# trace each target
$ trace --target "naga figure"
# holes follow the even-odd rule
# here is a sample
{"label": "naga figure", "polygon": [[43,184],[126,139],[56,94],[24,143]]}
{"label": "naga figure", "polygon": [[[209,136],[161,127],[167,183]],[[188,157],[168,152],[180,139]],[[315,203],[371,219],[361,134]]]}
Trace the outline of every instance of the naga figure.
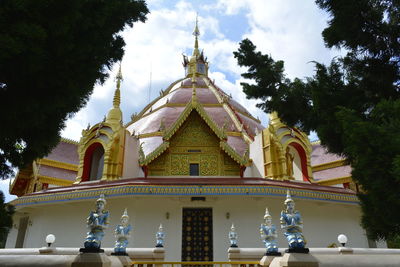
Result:
{"label": "naga figure", "polygon": [[101,244],[104,234],[104,229],[108,228],[109,212],[104,210],[106,203],[104,195],[105,194],[101,194],[99,199],[97,199],[96,204],[96,211],[91,211],[87,220],[87,225],[89,229],[84,245],[85,249],[90,250],[100,250]]}
{"label": "naga figure", "polygon": [[263,242],[267,250],[266,251],[266,255],[281,255],[278,251],[278,245],[276,240],[277,236],[277,233],[276,228],[274,224],[272,224],[272,218],[269,212],[267,207],[265,213],[264,218],[264,223],[261,224],[260,229],[260,235]]}
{"label": "naga figure", "polygon": [[285,231],[284,234],[287,239],[289,246],[289,252],[308,252],[308,249],[305,249],[306,242],[302,232],[303,225],[300,213],[297,211],[295,211],[295,204],[288,189],[286,199],[284,203],[287,209],[281,212],[280,223],[281,221],[281,229]]}
{"label": "naga figure", "polygon": [[130,232],[132,228],[132,227],[129,223],[128,225],[129,217],[127,213],[127,209],[126,208],[121,218],[121,224],[118,224],[115,229],[115,236],[117,239],[115,243],[114,252],[115,255],[127,255],[126,253],[126,249],[129,242],[128,243],[128,239],[130,236]]}

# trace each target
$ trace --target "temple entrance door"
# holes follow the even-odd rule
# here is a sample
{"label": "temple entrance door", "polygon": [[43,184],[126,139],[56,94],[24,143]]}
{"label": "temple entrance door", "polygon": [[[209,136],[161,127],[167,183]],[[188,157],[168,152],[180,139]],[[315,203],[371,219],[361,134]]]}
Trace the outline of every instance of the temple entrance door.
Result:
{"label": "temple entrance door", "polygon": [[182,254],[181,261],[213,261],[213,245],[212,210],[211,208],[183,208],[182,225]]}

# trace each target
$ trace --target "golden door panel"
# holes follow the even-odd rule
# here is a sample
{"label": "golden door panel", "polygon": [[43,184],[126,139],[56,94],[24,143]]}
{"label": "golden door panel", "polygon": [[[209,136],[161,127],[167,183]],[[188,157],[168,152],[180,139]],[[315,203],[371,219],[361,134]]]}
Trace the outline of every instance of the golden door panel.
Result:
{"label": "golden door panel", "polygon": [[182,225],[182,261],[213,261],[213,235],[212,212],[212,208],[183,208]]}

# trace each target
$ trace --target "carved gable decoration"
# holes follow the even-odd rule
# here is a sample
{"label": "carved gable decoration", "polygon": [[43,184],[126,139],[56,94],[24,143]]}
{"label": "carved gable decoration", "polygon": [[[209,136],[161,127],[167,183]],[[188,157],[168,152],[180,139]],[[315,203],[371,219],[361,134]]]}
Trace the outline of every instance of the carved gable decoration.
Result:
{"label": "carved gable decoration", "polygon": [[219,147],[219,139],[204,122],[196,112],[192,112],[185,123],[171,139],[170,147],[178,146],[182,147],[187,146],[194,146],[198,147],[203,146],[212,146]]}
{"label": "carved gable decoration", "polygon": [[240,165],[233,160],[221,149],[220,144],[221,140],[213,131],[196,111],[192,111],[185,121],[169,140],[169,148],[148,165],[149,176],[190,176],[190,165],[197,165],[199,170],[198,176],[240,176]]}

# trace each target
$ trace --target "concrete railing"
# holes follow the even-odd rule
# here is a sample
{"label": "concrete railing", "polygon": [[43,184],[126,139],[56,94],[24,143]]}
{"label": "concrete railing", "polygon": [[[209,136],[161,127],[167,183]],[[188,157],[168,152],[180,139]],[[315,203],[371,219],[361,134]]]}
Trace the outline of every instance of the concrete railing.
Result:
{"label": "concrete railing", "polygon": [[31,248],[9,249],[0,249],[0,266],[71,266],[85,266],[85,261],[96,262],[100,262],[105,263],[101,266],[131,266],[131,261],[164,262],[165,252],[164,248],[127,248],[127,253],[130,257],[112,256],[113,248],[103,248],[105,253],[90,253],[80,254],[79,248],[61,248],[57,247],[53,248]]}
{"label": "concrete railing", "polygon": [[[279,257],[270,256],[264,257],[266,250],[262,248],[228,248],[228,258],[230,262],[253,261],[260,260],[260,265],[272,267],[298,266],[319,267],[334,267],[339,266],[343,267],[348,266],[379,267],[396,267],[400,266],[400,249],[358,248],[341,247],[337,248],[309,248],[310,252],[307,254],[295,253],[285,253],[283,248],[278,250],[283,254]],[[232,264],[232,267],[238,267],[240,264]]]}
{"label": "concrete railing", "polygon": [[[379,267],[396,267],[400,266],[400,249],[379,249],[357,248],[339,247],[341,248],[310,248],[309,254],[295,253],[285,253],[283,249],[279,249],[283,256],[265,256],[265,249],[259,248],[229,248],[228,253],[229,262],[216,262],[211,265],[224,266],[228,264],[232,267],[244,265],[255,265],[254,262],[259,262],[260,266],[279,267],[284,267],[288,266],[298,267],[302,266],[315,267],[344,267],[348,266]],[[185,264],[181,262],[164,262],[165,252],[164,248],[128,248],[127,252],[129,256],[111,256],[113,248],[105,248],[105,253],[79,253],[79,248],[52,248],[28,249],[0,249],[0,266],[70,266],[74,267],[83,266],[131,266],[133,261],[139,264],[150,264],[155,267],[163,265],[168,266],[176,265],[184,266]],[[102,265],[95,265],[100,262]]]}

